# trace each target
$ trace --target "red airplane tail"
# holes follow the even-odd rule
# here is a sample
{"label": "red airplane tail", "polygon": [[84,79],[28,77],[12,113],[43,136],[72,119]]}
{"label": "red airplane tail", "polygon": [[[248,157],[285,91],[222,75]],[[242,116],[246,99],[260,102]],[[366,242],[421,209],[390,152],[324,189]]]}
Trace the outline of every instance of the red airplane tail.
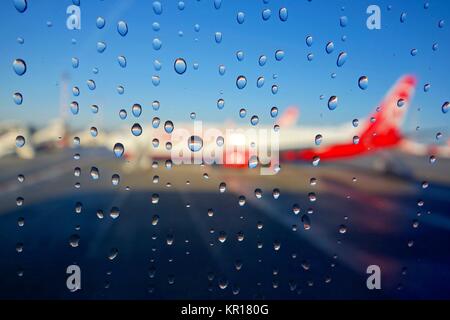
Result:
{"label": "red airplane tail", "polygon": [[380,149],[392,147],[396,145],[403,139],[400,128],[408,107],[410,101],[414,93],[416,82],[415,76],[408,75],[401,78],[385,97],[380,105],[362,128],[360,133],[347,143],[310,149],[299,151],[289,151],[282,153],[281,158],[288,161],[297,160],[306,160],[310,161],[317,157],[321,160],[332,160],[360,155]]}

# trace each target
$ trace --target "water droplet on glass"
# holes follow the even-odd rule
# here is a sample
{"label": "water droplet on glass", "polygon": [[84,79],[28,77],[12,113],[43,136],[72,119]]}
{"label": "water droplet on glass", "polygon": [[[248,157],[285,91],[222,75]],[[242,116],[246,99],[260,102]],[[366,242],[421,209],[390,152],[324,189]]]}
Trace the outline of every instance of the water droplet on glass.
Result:
{"label": "water droplet on glass", "polygon": [[365,90],[367,89],[368,85],[368,77],[366,76],[361,76],[358,81],[358,86],[359,84],[360,89]]}
{"label": "water droplet on glass", "polygon": [[287,8],[284,7],[279,9],[279,19],[284,22],[285,21],[287,21],[288,17],[288,12]]}
{"label": "water droplet on glass", "polygon": [[142,108],[140,104],[133,104],[132,109],[132,114],[137,118],[141,115],[142,111]]}
{"label": "water droplet on glass", "polygon": [[21,13],[25,12],[27,9],[27,0],[14,0],[14,5],[17,11]]}
{"label": "water droplet on glass", "polygon": [[117,25],[117,30],[119,34],[123,37],[127,35],[128,31],[128,27],[126,22],[124,21],[119,21]]}
{"label": "water droplet on glass", "polygon": [[107,46],[105,42],[101,41],[97,42],[97,52],[102,53],[106,50]]}
{"label": "water droplet on glass", "polygon": [[347,60],[347,53],[345,52],[341,52],[338,57],[336,63],[338,67],[342,67],[345,63]]}
{"label": "water droplet on glass", "polygon": [[96,84],[94,80],[90,79],[91,80],[87,80],[87,85],[90,90],[95,90],[96,88]]}
{"label": "water droplet on glass", "polygon": [[152,5],[154,13],[157,15],[163,14],[162,13],[163,10],[161,2],[157,1],[154,1]]}
{"label": "water droplet on glass", "polygon": [[334,50],[334,43],[330,41],[330,42],[327,43],[326,48],[326,52],[327,54],[331,54]]}
{"label": "water droplet on glass", "polygon": [[262,76],[261,76],[257,78],[257,87],[260,88],[264,85],[265,81],[264,77]]}
{"label": "water droplet on glass", "polygon": [[238,12],[237,15],[236,20],[237,18],[237,22],[240,24],[243,24],[245,20],[245,14],[242,12]]}
{"label": "water droplet on glass", "polygon": [[16,105],[21,105],[23,101],[23,97],[21,93],[17,92],[16,91],[13,95],[13,100]]}
{"label": "water droplet on glass", "polygon": [[336,96],[331,96],[328,101],[328,106],[329,110],[335,110],[337,106],[338,102],[338,97]]}
{"label": "water droplet on glass", "polygon": [[441,109],[444,114],[448,113],[448,112],[450,109],[450,102],[446,101],[447,102],[444,102],[441,108]]}
{"label": "water droplet on glass", "polygon": [[246,84],[247,84],[247,80],[245,76],[241,75],[237,77],[236,81],[236,85],[238,89],[242,89],[245,88]]}
{"label": "water droplet on glass", "polygon": [[237,51],[236,54],[236,56],[238,61],[242,61],[244,58],[244,52],[240,50],[241,51]]}
{"label": "water droplet on glass", "polygon": [[185,60],[181,58],[177,58],[174,63],[174,68],[176,72],[177,73],[181,75],[181,74],[185,73],[186,69],[187,69],[187,65]]}
{"label": "water droplet on glass", "polygon": [[225,65],[219,65],[219,73],[220,75],[224,75],[226,71],[226,69]]}
{"label": "water droplet on glass", "polygon": [[116,143],[113,148],[113,151],[116,157],[119,158],[123,155],[124,151],[124,147],[122,143]]}
{"label": "water droplet on glass", "polygon": [[285,52],[282,50],[276,50],[275,55],[275,59],[278,61],[284,60],[283,59],[285,55]]}
{"label": "water droplet on glass", "polygon": [[262,19],[265,21],[269,20],[271,16],[271,10],[269,9],[264,9],[262,12]]}
{"label": "water droplet on glass", "polygon": [[219,109],[223,109],[225,104],[225,103],[224,99],[218,99],[217,102],[217,108]]}
{"label": "water droplet on glass", "polygon": [[13,69],[17,75],[21,76],[26,73],[27,69],[27,67],[25,61],[21,59],[15,59],[13,62]]}
{"label": "water droplet on glass", "polygon": [[259,122],[259,117],[257,115],[253,115],[251,118],[250,123],[254,126],[256,126]]}
{"label": "water droplet on glass", "polygon": [[221,43],[222,39],[222,33],[220,32],[215,32],[215,42],[217,43]]}
{"label": "water droplet on glass", "polygon": [[273,118],[277,117],[278,113],[278,108],[274,106],[274,107],[271,108],[270,114],[272,118]]}
{"label": "water droplet on glass", "polygon": [[24,146],[25,144],[25,138],[23,136],[19,135],[18,137],[17,135],[15,142],[16,140],[16,147],[20,148]]}
{"label": "water droplet on glass", "polygon": [[202,149],[203,145],[203,141],[201,137],[194,135],[188,139],[188,145],[189,149],[193,152],[196,152]]}
{"label": "water droplet on glass", "polygon": [[301,222],[303,223],[304,230],[310,230],[311,226],[311,224],[309,216],[307,214],[303,214],[301,218]]}
{"label": "water droplet on glass", "polygon": [[313,43],[313,37],[309,35],[309,36],[306,37],[305,41],[308,47],[311,47]]}
{"label": "water droplet on glass", "polygon": [[90,174],[92,179],[94,180],[98,180],[99,178],[99,171],[97,167],[91,167]]}
{"label": "water droplet on glass", "polygon": [[154,50],[160,50],[162,46],[162,41],[158,38],[154,38],[152,42],[152,46]]}
{"label": "water droplet on glass", "polygon": [[315,136],[315,143],[318,147],[321,143],[323,138],[321,134],[319,134]]}
{"label": "water droplet on glass", "polygon": [[135,123],[131,128],[131,131],[134,136],[140,136],[142,133],[142,128],[140,124],[139,123]]}
{"label": "water droplet on glass", "polygon": [[169,120],[165,122],[164,127],[165,132],[170,134],[171,133],[172,133],[174,129],[174,125],[172,121]]}

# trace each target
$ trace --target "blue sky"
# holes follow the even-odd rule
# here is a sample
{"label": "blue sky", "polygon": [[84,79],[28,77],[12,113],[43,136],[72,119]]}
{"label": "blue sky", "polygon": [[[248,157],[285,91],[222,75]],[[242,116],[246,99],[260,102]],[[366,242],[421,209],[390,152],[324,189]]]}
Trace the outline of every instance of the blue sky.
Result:
{"label": "blue sky", "polygon": [[[176,121],[188,121],[190,112],[196,112],[198,120],[222,122],[229,119],[239,123],[248,123],[251,115],[259,115],[262,123],[270,123],[270,108],[275,105],[282,111],[289,105],[299,105],[301,114],[299,125],[330,125],[351,122],[353,118],[363,118],[369,115],[385,93],[402,74],[411,73],[419,78],[418,89],[405,125],[405,131],[413,131],[417,125],[423,128],[448,128],[449,114],[441,113],[441,105],[450,99],[450,85],[448,79],[450,68],[450,1],[429,0],[429,9],[424,9],[424,1],[333,1],[315,0],[267,1],[257,0],[239,1],[223,0],[221,8],[216,11],[212,0],[185,0],[185,10],[178,10],[177,1],[161,1],[164,13],[157,15],[153,12],[151,0],[81,0],[81,30],[67,30],[66,25],[66,8],[73,3],[69,0],[28,0],[28,10],[19,14],[12,1],[2,1],[0,13],[0,114],[2,121],[17,121],[43,125],[60,114],[62,74],[68,75],[65,111],[69,124],[79,127],[97,126],[111,129],[134,122],[149,123],[153,116]],[[381,7],[381,30],[367,30],[366,25],[366,9],[372,3]],[[27,62],[27,73],[17,77],[12,68],[12,61],[18,57]],[[178,56],[184,58],[189,66],[182,76],[174,72],[173,63]],[[129,32],[124,38],[118,34],[116,23],[120,20],[127,21]],[[140,103],[144,110],[139,120],[133,119],[131,109],[132,103]],[[76,116],[69,114],[68,101],[79,101],[81,112]],[[340,51],[348,52],[348,61],[340,69],[336,65],[336,59]],[[327,99],[333,95],[339,96],[339,106],[331,112],[327,107]],[[358,88],[357,79],[363,75],[369,76],[369,88],[364,91]],[[234,83],[238,75],[247,76],[247,87],[239,91]],[[15,105],[12,98],[13,92],[21,92],[25,99],[21,106]],[[282,6],[288,9],[289,17],[286,22],[279,21],[278,11]],[[117,62],[117,55],[127,56],[127,68],[121,68]],[[335,49],[331,55],[324,52],[327,41],[334,41]],[[97,41],[106,41],[107,48],[102,54],[96,51]],[[156,37],[162,41],[162,48],[157,51],[152,48],[152,40]],[[279,49],[286,51],[283,61],[275,61],[274,54]],[[263,21],[260,13],[267,8],[272,11],[271,19]],[[245,12],[245,22],[239,25],[235,19],[238,11]],[[107,22],[103,29],[96,28],[96,20],[101,15]],[[129,112],[128,120],[120,120],[118,113],[123,107]],[[244,107],[249,112],[246,119],[239,119],[238,110]],[[87,79],[93,79],[98,87],[92,91],[86,85]],[[256,78],[265,76],[265,86],[256,88]],[[340,27],[339,21],[340,16],[348,16],[348,26]],[[258,65],[258,56],[267,55],[267,63],[262,67]],[[215,31],[223,34],[223,41],[217,45],[214,39]],[[154,111],[151,106],[153,99],[161,102],[160,111]],[[75,85],[80,88],[80,96],[74,98],[70,89]],[[215,102],[221,98],[225,100],[225,109],[218,110]],[[77,57],[81,63],[77,69],[72,68],[71,57]],[[153,74],[162,78],[157,88],[151,83]],[[100,112],[94,115],[90,110],[90,104],[99,104]],[[156,58],[162,63],[162,69],[157,72],[152,64]],[[235,54],[239,50],[245,51],[244,61],[238,61]],[[270,89],[273,84],[279,85],[279,94],[273,95]],[[226,65],[226,74],[219,76],[218,65]],[[119,95],[116,90],[117,85],[125,86],[125,94]],[[310,48],[304,41],[309,34],[314,38]],[[152,30],[152,22],[160,23],[160,31]],[[399,22],[402,11],[407,13],[405,23]],[[431,83],[431,90],[425,94],[422,86]],[[409,54],[412,48],[419,49],[416,57]],[[437,27],[440,20],[447,21],[443,28]],[[433,43],[438,43],[440,49],[432,51]],[[315,54],[312,61],[307,60],[308,53]],[[17,43],[17,37],[24,38],[24,44]],[[199,63],[199,70],[194,70],[193,63]],[[201,25],[198,33],[194,29],[195,24]],[[98,68],[98,74],[93,74],[93,68]]]}

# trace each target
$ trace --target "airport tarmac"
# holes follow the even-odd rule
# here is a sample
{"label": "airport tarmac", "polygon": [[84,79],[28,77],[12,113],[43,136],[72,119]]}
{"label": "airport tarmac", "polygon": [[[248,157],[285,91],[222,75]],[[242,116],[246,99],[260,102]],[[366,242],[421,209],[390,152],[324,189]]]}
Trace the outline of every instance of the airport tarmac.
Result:
{"label": "airport tarmac", "polygon": [[[450,238],[450,160],[439,160],[432,164],[427,159],[396,154],[386,155],[402,173],[376,171],[371,163],[385,157],[377,155],[360,160],[322,163],[316,168],[310,164],[283,164],[280,173],[274,176],[261,176],[258,169],[228,169],[215,166],[175,166],[168,170],[160,160],[158,168],[140,169],[131,162],[115,158],[110,150],[87,149],[40,152],[34,160],[24,160],[11,157],[0,159],[0,298],[155,299],[321,299],[450,298],[450,257],[448,253]],[[73,264],[81,267],[81,290],[71,293],[66,286],[66,267]],[[368,265],[378,265],[381,269],[381,290],[368,290],[366,284]],[[89,172],[92,166],[99,168],[99,179],[93,180]],[[111,181],[112,174],[120,174],[120,182],[116,187]],[[114,206],[121,212],[115,220],[109,215]],[[74,167],[82,169],[79,177],[74,176]],[[245,196],[245,205],[239,205],[239,196]],[[224,181],[227,190],[220,192],[219,186]],[[24,199],[21,207],[16,204],[18,196]],[[82,156],[78,161],[72,157],[77,151]],[[274,199],[273,189],[279,189],[279,197]],[[17,180],[19,173],[25,176],[23,183]],[[97,210],[103,210],[103,219],[98,218]],[[261,191],[260,198],[254,194],[258,187]],[[78,246],[72,247],[69,243],[75,243],[79,236]],[[111,252],[118,252],[114,259],[110,259]],[[154,183],[154,175],[159,175],[159,181]],[[311,178],[316,178],[316,184],[311,186]],[[428,188],[423,188],[423,181],[428,181]],[[81,206],[81,212],[76,212],[76,206]]]}

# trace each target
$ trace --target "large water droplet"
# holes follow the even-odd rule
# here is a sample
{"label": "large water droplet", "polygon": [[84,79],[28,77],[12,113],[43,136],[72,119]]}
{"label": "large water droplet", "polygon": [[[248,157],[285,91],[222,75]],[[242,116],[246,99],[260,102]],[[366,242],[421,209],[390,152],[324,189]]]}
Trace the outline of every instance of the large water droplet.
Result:
{"label": "large water droplet", "polygon": [[338,67],[340,67],[344,65],[347,60],[347,53],[345,52],[341,52],[338,57],[336,63]]}
{"label": "large water droplet", "polygon": [[269,9],[264,9],[262,12],[262,19],[265,21],[269,20],[271,16],[271,10]]}
{"label": "large water droplet", "polygon": [[279,9],[279,16],[280,20],[284,22],[285,21],[287,21],[288,17],[288,12],[287,8],[284,7]]}
{"label": "large water droplet", "polygon": [[162,46],[162,41],[158,38],[154,38],[152,42],[152,46],[154,50],[160,50]]}
{"label": "large water droplet", "polygon": [[97,42],[97,52],[102,53],[106,50],[107,46],[105,42],[101,41]]}
{"label": "large water droplet", "polygon": [[257,78],[257,87],[260,88],[264,85],[265,81],[264,77],[262,76],[261,76]]}
{"label": "large water droplet", "polygon": [[358,81],[358,85],[362,90],[366,90],[368,86],[368,77],[366,76],[361,76]]}
{"label": "large water droplet", "polygon": [[117,25],[117,30],[119,34],[123,37],[127,35],[128,31],[128,27],[126,22],[124,21],[119,21]]}
{"label": "large water droplet", "polygon": [[336,109],[338,102],[338,97],[336,96],[331,96],[328,101],[328,106],[329,110],[333,110]]}
{"label": "large water droplet", "polygon": [[25,144],[25,138],[22,136],[20,135],[16,137],[16,147],[20,148],[24,146]]}
{"label": "large water droplet", "polygon": [[222,33],[220,32],[215,32],[215,42],[217,43],[221,43],[222,39]]}
{"label": "large water droplet", "polygon": [[325,49],[326,49],[326,53],[329,54],[331,54],[334,50],[334,44],[331,40],[330,42],[328,42]]}
{"label": "large water droplet", "polygon": [[152,6],[153,8],[154,13],[158,15],[162,14],[163,9],[162,6],[161,2],[157,1],[154,1]]}
{"label": "large water droplet", "polygon": [[448,112],[450,109],[450,102],[446,101],[442,106],[441,109],[444,114],[448,113]]}
{"label": "large water droplet", "polygon": [[237,22],[240,24],[243,24],[245,20],[245,14],[242,12],[238,12],[237,15],[236,20],[237,18]]}
{"label": "large water droplet", "polygon": [[91,80],[87,80],[87,82],[86,82],[89,89],[91,90],[95,90],[96,88],[96,84],[94,80],[90,79]]}
{"label": "large water droplet", "polygon": [[17,92],[16,91],[13,95],[13,101],[14,101],[16,105],[21,105],[23,102],[23,97],[21,93]]}
{"label": "large water droplet", "polygon": [[284,57],[285,53],[283,50],[276,50],[275,54],[275,58],[277,61],[281,61]]}
{"label": "large water droplet", "polygon": [[124,151],[124,147],[122,143],[116,143],[113,148],[114,155],[118,158],[119,158],[123,155]]}
{"label": "large water droplet", "polygon": [[99,178],[99,171],[97,167],[91,167],[90,174],[92,179],[94,180],[98,180]]}
{"label": "large water droplet", "polygon": [[105,25],[105,19],[102,17],[98,17],[96,20],[96,25],[98,29],[102,29]]}
{"label": "large water droplet", "polygon": [[135,123],[135,125],[134,123],[131,129],[132,134],[135,136],[140,136],[142,133],[142,128],[139,123]]}
{"label": "large water droplet", "polygon": [[70,104],[70,109],[72,113],[73,114],[75,115],[79,113],[79,105],[76,101],[72,101]]}
{"label": "large water droplet", "polygon": [[127,62],[126,57],[122,55],[123,56],[118,56],[117,60],[118,60],[119,65],[123,68],[125,68],[127,64]]}
{"label": "large water droplet", "polygon": [[21,13],[25,12],[27,8],[27,0],[14,0],[14,5],[17,11]]}
{"label": "large water droplet", "polygon": [[321,134],[319,134],[315,136],[315,143],[318,147],[321,143],[323,138]]}
{"label": "large water droplet", "polygon": [[177,58],[174,63],[174,68],[177,73],[181,75],[182,74],[186,72],[187,66],[186,61],[182,58]]}
{"label": "large water droplet", "polygon": [[15,59],[13,62],[13,69],[17,75],[21,76],[26,73],[27,69],[27,67],[25,61],[21,59]]}
{"label": "large water droplet", "polygon": [[219,109],[223,109],[225,104],[225,103],[224,99],[218,99],[217,104],[217,108]]}
{"label": "large water droplet", "polygon": [[188,145],[189,149],[193,152],[196,152],[200,150],[203,146],[203,141],[201,137],[194,135],[188,139]]}
{"label": "large water droplet", "polygon": [[142,111],[142,108],[140,104],[133,104],[132,109],[132,114],[137,118],[141,115]]}
{"label": "large water droplet", "polygon": [[245,88],[246,84],[247,84],[247,80],[245,76],[241,75],[237,77],[236,81],[236,85],[238,89],[242,89]]}
{"label": "large water droplet", "polygon": [[165,122],[164,127],[165,132],[169,133],[169,134],[173,132],[174,128],[174,125],[172,121],[169,120]]}

